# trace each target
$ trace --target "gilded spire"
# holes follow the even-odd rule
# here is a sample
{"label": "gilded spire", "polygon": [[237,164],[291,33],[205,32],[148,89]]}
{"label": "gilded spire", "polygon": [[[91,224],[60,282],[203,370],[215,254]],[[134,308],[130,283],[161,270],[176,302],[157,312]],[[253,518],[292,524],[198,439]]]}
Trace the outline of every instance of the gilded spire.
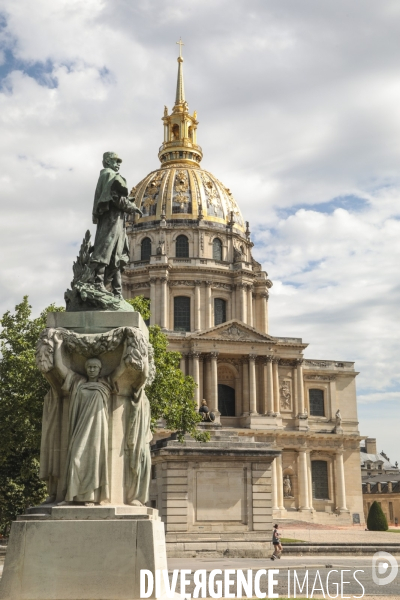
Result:
{"label": "gilded spire", "polygon": [[197,128],[198,124],[196,111],[190,116],[189,111],[188,104],[185,99],[183,76],[183,64],[182,49],[183,43],[181,39],[177,43],[180,47],[178,61],[178,74],[175,104],[170,114],[166,105],[164,108],[164,114],[162,118],[164,126],[164,141],[159,150],[159,157],[162,164],[185,163],[198,166],[202,159],[202,149],[197,143]]}
{"label": "gilded spire", "polygon": [[179,42],[175,42],[180,46],[179,52],[179,56],[177,60],[178,62],[178,74],[177,81],[176,96],[175,105],[179,104],[183,104],[185,100],[184,86],[183,75],[183,69],[182,62],[183,64],[182,51],[182,46],[184,45],[180,38]]}

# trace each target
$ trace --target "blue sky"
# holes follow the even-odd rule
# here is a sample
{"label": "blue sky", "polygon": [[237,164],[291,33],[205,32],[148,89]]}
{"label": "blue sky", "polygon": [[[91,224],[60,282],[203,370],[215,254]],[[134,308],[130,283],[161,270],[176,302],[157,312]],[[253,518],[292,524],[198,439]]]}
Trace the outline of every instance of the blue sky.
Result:
{"label": "blue sky", "polygon": [[174,101],[177,51],[176,41],[182,36],[186,95],[191,109],[199,112],[199,140],[204,152],[203,166],[231,189],[252,231],[254,254],[274,281],[270,301],[270,333],[303,338],[309,344],[306,357],[356,361],[361,433],[378,438],[378,445],[393,459],[400,459],[395,425],[400,405],[399,347],[400,155],[400,6],[397,0],[362,0],[320,3],[315,0],[247,0],[204,0],[183,5],[167,0],[163,2],[116,0],[36,0],[34,12],[29,0],[3,0],[0,11],[0,162],[2,233],[0,241],[3,260],[0,266],[0,312],[10,309],[28,293],[36,313],[51,302],[63,304],[63,294],[71,278],[71,266],[85,229],[90,225],[90,207],[103,151],[113,149],[123,156],[123,173],[132,187],[158,165],[157,152],[162,139],[162,110]]}

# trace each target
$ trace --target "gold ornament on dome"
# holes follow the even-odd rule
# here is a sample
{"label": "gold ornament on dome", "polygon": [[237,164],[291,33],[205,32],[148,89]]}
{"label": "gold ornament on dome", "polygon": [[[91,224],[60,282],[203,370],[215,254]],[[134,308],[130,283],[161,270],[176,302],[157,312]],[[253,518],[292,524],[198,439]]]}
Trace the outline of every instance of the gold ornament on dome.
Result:
{"label": "gold ornament on dome", "polygon": [[178,171],[175,178],[175,190],[178,192],[187,192],[189,189],[188,177],[187,172],[183,171]]}
{"label": "gold ornament on dome", "polygon": [[146,197],[143,203],[143,206],[147,209],[148,209],[156,203],[156,199],[150,196],[148,197]]}

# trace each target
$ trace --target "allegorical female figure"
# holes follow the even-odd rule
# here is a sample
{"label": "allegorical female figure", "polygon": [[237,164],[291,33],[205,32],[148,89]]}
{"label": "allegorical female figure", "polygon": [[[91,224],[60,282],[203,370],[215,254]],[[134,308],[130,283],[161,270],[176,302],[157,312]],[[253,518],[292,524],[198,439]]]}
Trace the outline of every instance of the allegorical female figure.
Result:
{"label": "allegorical female figure", "polygon": [[63,381],[62,390],[70,395],[69,418],[69,440],[65,476],[65,501],[86,502],[101,502],[110,498],[108,462],[108,406],[113,386],[112,377],[100,377],[102,362],[97,358],[89,358],[86,362],[85,367],[87,378],[66,367],[62,360],[61,351],[62,340],[57,332],[53,336],[54,344],[54,360],[55,366]]}
{"label": "allegorical female figure", "polygon": [[[37,365],[52,386],[44,401],[40,475],[48,484],[48,502],[55,502],[57,496],[59,502],[97,503],[110,501],[111,496],[109,472],[110,455],[108,423],[113,404],[111,394],[119,395],[125,405],[124,417],[125,423],[120,432],[121,438],[113,441],[112,447],[124,449],[125,467],[119,483],[112,484],[124,487],[125,503],[133,505],[141,505],[147,502],[151,471],[150,443],[152,436],[150,427],[151,419],[150,405],[144,387],[152,382],[155,372],[152,347],[137,328],[121,328],[108,333],[86,336],[61,329],[48,329],[43,332],[38,343],[36,355]],[[86,376],[70,368],[64,361],[62,346],[66,345],[65,352],[86,352],[102,346],[103,352],[116,350],[121,343],[122,349],[118,366],[107,377],[101,376],[102,364],[99,358],[89,358],[85,364]]]}

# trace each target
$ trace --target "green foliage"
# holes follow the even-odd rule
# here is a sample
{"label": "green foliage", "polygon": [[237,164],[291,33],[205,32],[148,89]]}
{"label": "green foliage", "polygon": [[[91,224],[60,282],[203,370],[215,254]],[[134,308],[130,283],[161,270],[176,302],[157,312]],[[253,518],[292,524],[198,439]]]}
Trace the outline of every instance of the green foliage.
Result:
{"label": "green foliage", "polygon": [[41,502],[45,495],[45,486],[38,476],[43,399],[49,386],[35,366],[35,346],[40,333],[45,328],[47,312],[64,310],[53,305],[44,310],[38,318],[31,319],[31,307],[28,302],[28,298],[24,297],[23,301],[15,307],[15,313],[6,312],[1,319],[0,348],[2,356],[0,362],[0,533],[6,536],[11,521],[29,505]]}
{"label": "green foliage", "polygon": [[[164,419],[166,428],[177,432],[178,439],[182,441],[185,433],[189,433],[193,438],[199,441],[206,441],[210,438],[208,433],[197,429],[197,424],[202,420],[196,409],[196,405],[193,398],[196,385],[192,377],[184,376],[180,369],[181,353],[167,351],[168,339],[158,326],[150,326],[149,331],[149,338],[154,348],[154,356],[156,367],[156,374],[154,382],[145,390],[151,404],[152,428],[155,429],[157,421]],[[146,320],[150,318],[149,301],[142,296],[138,296],[133,299],[127,300],[142,316]]]}
{"label": "green foliage", "polygon": [[149,299],[146,299],[141,295],[134,298],[126,300],[134,309],[136,311],[140,313],[145,322],[150,319],[150,303]]}
{"label": "green foliage", "polygon": [[368,530],[373,531],[388,531],[388,525],[386,517],[380,505],[377,501],[374,501],[371,506],[368,514],[367,521],[367,526]]}

